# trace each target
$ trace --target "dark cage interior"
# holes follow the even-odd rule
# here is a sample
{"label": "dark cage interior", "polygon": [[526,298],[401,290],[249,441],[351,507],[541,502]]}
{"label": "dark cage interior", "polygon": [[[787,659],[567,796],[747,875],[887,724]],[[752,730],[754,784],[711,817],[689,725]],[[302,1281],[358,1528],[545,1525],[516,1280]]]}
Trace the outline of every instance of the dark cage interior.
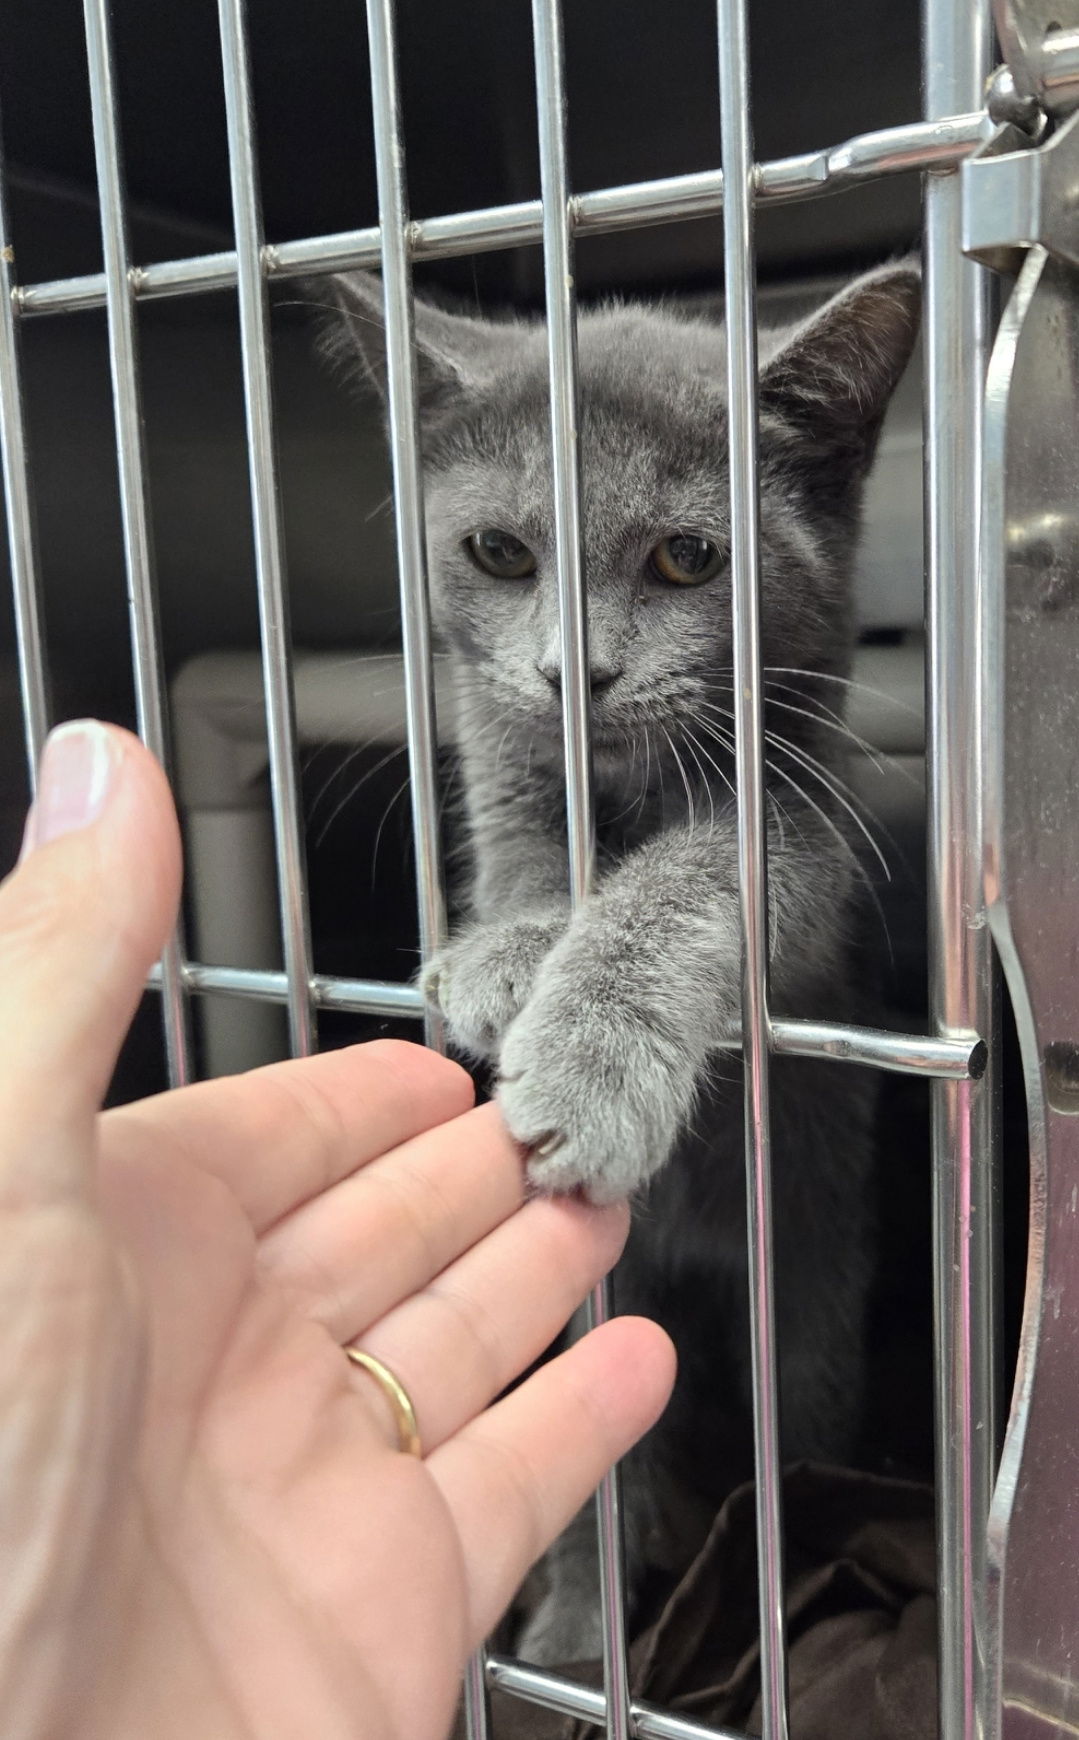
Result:
{"label": "dark cage interior", "polygon": [[[293,638],[311,664],[312,724],[301,747],[315,964],[320,972],[404,982],[416,967],[417,931],[405,765],[393,732],[350,721],[350,659],[400,646],[389,476],[378,407],[342,389],[320,362],[310,295],[283,281],[273,288],[273,377]],[[164,661],[179,719],[237,673],[230,705],[251,707],[258,635],[236,302],[230,291],[140,303],[138,327]],[[22,353],[54,712],[133,722],[134,708],[104,311],[22,320]],[[898,711],[922,708],[922,561],[919,358],[893,401],[869,498],[858,586],[867,736],[883,744],[902,776],[863,788],[885,831],[891,879],[875,878],[880,917],[866,917],[866,948],[883,976],[897,1028],[925,1024],[925,841],[919,758],[921,724],[888,737]],[[399,35],[410,205],[419,219],[539,196],[530,8],[497,0],[455,6],[400,0]],[[705,0],[577,0],[565,7],[570,169],[575,192],[716,168],[719,154],[714,7]],[[253,0],[250,27],[264,228],[271,244],[371,225],[378,220],[363,8],[343,0]],[[231,248],[232,228],[216,4],[116,0],[112,9],[133,260],[142,264]],[[0,114],[19,284],[101,271],[102,261],[80,0],[10,0],[0,11]],[[756,0],[750,9],[756,155],[763,162],[919,118],[920,21],[914,0],[834,0],[824,9],[790,0]],[[880,1201],[887,1248],[874,1311],[871,1422],[859,1458],[874,1475],[928,1479],[932,1466],[928,1092],[918,1080],[886,1076],[880,1116]],[[847,274],[918,246],[920,178],[903,173],[831,196],[763,210],[757,223],[762,322],[811,306]],[[581,296],[714,296],[721,286],[721,223],[710,217],[580,240],[577,268]],[[539,309],[543,292],[541,250],[523,247],[417,267],[416,284],[468,307]],[[0,610],[0,865],[14,862],[26,799],[12,616]],[[1005,1188],[1007,1362],[1011,1369],[1025,1254],[1025,1144],[1021,1093],[1008,1076]],[[120,1100],[163,1086],[158,1002],[146,998],[113,1088]],[[825,1524],[843,1494],[802,1486],[790,1498],[812,1552],[842,1556]],[[414,1022],[323,1014],[323,1044],[390,1031],[418,1038]],[[187,843],[204,867],[215,863],[212,793],[196,840]],[[201,941],[214,932],[211,917],[188,914]],[[249,892],[239,885],[223,895],[242,909]],[[276,1017],[258,1032],[279,1043]]]}

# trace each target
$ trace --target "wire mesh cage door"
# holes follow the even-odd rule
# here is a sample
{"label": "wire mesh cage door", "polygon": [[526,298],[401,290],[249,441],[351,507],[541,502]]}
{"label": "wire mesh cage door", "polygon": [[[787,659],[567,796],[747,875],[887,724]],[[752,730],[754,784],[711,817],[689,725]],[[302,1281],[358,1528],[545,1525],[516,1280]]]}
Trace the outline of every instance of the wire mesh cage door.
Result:
{"label": "wire mesh cage door", "polygon": [[[384,283],[389,413],[421,953],[427,959],[445,937],[445,889],[438,828],[437,740],[415,371],[411,261],[531,244],[542,246],[549,353],[550,439],[557,543],[570,890],[575,904],[587,900],[595,872],[587,608],[582,552],[574,239],[722,211],[724,243],[715,278],[725,286],[731,518],[744,1069],[763,1731],[766,1740],[786,1740],[788,1715],[770,1178],[769,1059],[774,1053],[860,1063],[933,1081],[941,1736],[969,1740],[999,1731],[986,1551],[997,1415],[992,1192],[995,1161],[992,962],[982,881],[988,694],[983,553],[982,399],[990,339],[989,272],[963,253],[961,165],[992,131],[982,107],[993,42],[987,0],[963,7],[924,0],[925,116],[796,158],[754,163],[745,0],[718,0],[719,167],[697,175],[572,193],[567,158],[560,0],[532,0],[542,198],[414,223],[405,199],[408,117],[402,115],[392,0],[369,0],[367,11],[380,224],[375,228],[266,246],[262,233],[244,0],[218,0],[235,242],[232,250],[136,266],[128,242],[107,0],[84,0],[105,271],[97,275],[20,285],[7,221],[0,206],[0,427],[27,753],[32,771],[51,715],[19,360],[22,323],[77,309],[106,309],[139,729],[167,765],[169,746],[139,400],[135,303],[234,287],[238,301],[283,970],[243,970],[190,958],[178,932],[157,971],[171,1081],[190,1078],[189,999],[204,992],[284,1004],[295,1056],[315,1048],[319,1009],[407,1013],[425,1022],[428,1044],[442,1045],[441,1018],[414,987],[314,973],[312,960],[286,578],[271,396],[267,301],[269,281],[359,266],[380,266]],[[811,199],[859,180],[914,169],[924,170],[928,770],[931,1032],[900,1034],[788,1016],[770,1006],[764,816],[754,212],[762,203]],[[629,1689],[618,1474],[605,1481],[598,1500],[604,1647],[602,1691],[495,1654],[475,1657],[464,1680],[469,1740],[490,1735],[489,1687],[590,1722],[612,1739],[725,1740],[720,1730],[633,1700]],[[606,1284],[591,1299],[593,1322],[613,1309]]]}

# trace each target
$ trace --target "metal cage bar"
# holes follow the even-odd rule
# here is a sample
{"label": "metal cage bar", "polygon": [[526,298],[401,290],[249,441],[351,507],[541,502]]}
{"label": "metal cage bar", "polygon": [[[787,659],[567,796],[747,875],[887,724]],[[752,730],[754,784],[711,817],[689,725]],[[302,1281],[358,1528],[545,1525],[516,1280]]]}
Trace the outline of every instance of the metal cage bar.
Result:
{"label": "metal cage bar", "polygon": [[[986,1065],[986,1046],[976,1035],[937,1038],[892,1033],[850,1025],[771,1017],[771,1040],[773,1052],[874,1067],[890,1073],[955,1080],[980,1079]],[[315,974],[310,984],[315,1007],[362,1014],[422,1018],[425,1009],[422,994],[416,985]],[[184,962],[184,976],[187,990],[278,1003],[287,1001],[287,977],[281,972]],[[732,1033],[723,1039],[723,1048],[740,1049],[741,1033]],[[152,988],[160,985],[160,976],[155,972],[148,981]]]}
{"label": "metal cage bar", "polygon": [[243,0],[219,0],[219,18],[236,252],[242,366],[277,873],[291,1048],[295,1055],[308,1055],[315,1046],[315,1025],[310,990],[312,967],[291,667],[291,641],[273,423],[268,304],[263,265],[260,204],[255,149],[255,134]]}
{"label": "metal cage bar", "polygon": [[35,524],[29,476],[24,405],[15,304],[13,239],[8,221],[3,143],[0,136],[0,468],[3,480],[24,735],[31,793],[36,793],[39,757],[51,717]]}
{"label": "metal cage bar", "polygon": [[[595,822],[593,800],[587,602],[581,538],[579,412],[576,333],[576,302],[566,146],[562,24],[560,0],[533,0],[534,53],[542,197],[544,281],[548,335],[551,448],[560,631],[570,894],[574,909],[588,898],[595,867]],[[603,1639],[605,1730],[609,1740],[631,1740],[626,1629],[624,1548],[620,1474],[616,1466],[602,1480],[596,1498]],[[615,1310],[611,1278],[603,1279],[587,1301],[590,1328],[606,1322]]]}
{"label": "metal cage bar", "polygon": [[720,0],[718,16],[721,131],[725,194],[723,214],[728,403],[738,857],[742,947],[742,1045],[745,1091],[748,1255],[752,1333],[752,1371],[763,1740],[786,1740],[788,1725],[777,1353],[775,1335],[769,1098],[768,913],[763,761],[764,751],[761,678],[756,299],[754,239],[754,181],[745,0]]}
{"label": "metal cage bar", "polygon": [[[393,0],[367,0],[367,18],[386,342],[386,389],[400,601],[411,812],[415,852],[421,962],[427,962],[446,937],[446,898],[439,825],[436,719],[416,370],[407,191]],[[463,1689],[467,1740],[488,1740],[491,1730],[484,1649],[478,1649],[466,1666]],[[441,1013],[421,1000],[426,1042],[437,1049],[445,1049]]]}
{"label": "metal cage bar", "polygon": [[[139,384],[135,305],[131,286],[119,127],[107,0],[85,0],[84,11],[92,121],[105,272],[108,342],[136,708],[140,735],[160,762],[168,766],[167,722]],[[163,1017],[169,1081],[174,1086],[188,1081],[191,1071],[188,1019],[183,979],[183,941],[178,923],[165,946],[161,964]]]}
{"label": "metal cage bar", "polygon": [[[387,363],[387,393],[400,593],[408,752],[422,959],[425,963],[445,938],[445,896],[439,833],[437,743],[414,345],[414,318],[408,246],[408,214],[392,0],[367,0],[377,184],[381,228]],[[442,1046],[442,1019],[432,1007],[425,1014],[428,1043]]]}
{"label": "metal cage bar", "polygon": [[[488,1677],[492,1686],[508,1694],[551,1710],[605,1727],[607,1720],[607,1695],[596,1687],[580,1685],[561,1676],[510,1658],[492,1656],[488,1662]],[[635,1700],[629,1707],[630,1734],[637,1740],[748,1740],[742,1734],[729,1728],[707,1725]]]}
{"label": "metal cage bar", "polygon": [[[991,125],[981,108],[971,112],[858,135],[832,148],[758,165],[755,181],[755,199],[783,204],[818,197],[881,175],[956,166],[983,141]],[[598,190],[569,198],[568,219],[573,233],[591,235],[718,215],[723,203],[723,172],[713,170]],[[534,200],[411,222],[407,237],[413,259],[445,258],[542,243],[542,202]],[[283,278],[380,264],[381,240],[379,228],[368,228],[263,247],[266,275]],[[135,295],[149,299],[232,287],[236,281],[236,252],[221,252],[135,268],[133,275]],[[104,304],[104,277],[99,273],[23,286],[17,296],[22,313],[38,315],[91,308]]]}
{"label": "metal cage bar", "polygon": [[[977,1032],[992,1045],[992,952],[982,885],[982,739],[984,660],[980,555],[981,413],[990,331],[987,273],[961,253],[959,176],[929,176],[925,191],[925,476],[927,579],[927,793],[931,1015],[939,1035]],[[995,1729],[986,1665],[987,1524],[997,1451],[994,1193],[995,1183],[994,1074],[992,1067],[978,1083],[935,1083],[932,1105],[940,1723],[943,1740],[987,1740]],[[980,98],[993,62],[990,6],[983,0],[961,9],[925,2],[923,17],[924,97],[928,119]]]}

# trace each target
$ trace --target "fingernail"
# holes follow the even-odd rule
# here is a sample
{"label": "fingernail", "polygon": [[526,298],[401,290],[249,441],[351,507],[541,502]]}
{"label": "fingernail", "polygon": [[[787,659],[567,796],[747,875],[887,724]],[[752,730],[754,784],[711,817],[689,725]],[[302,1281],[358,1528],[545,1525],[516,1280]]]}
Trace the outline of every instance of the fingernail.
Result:
{"label": "fingernail", "polygon": [[37,795],[27,823],[21,857],[59,837],[92,824],[103,811],[119,761],[109,731],[95,719],[82,719],[65,723],[53,730],[46,741],[41,760]]}

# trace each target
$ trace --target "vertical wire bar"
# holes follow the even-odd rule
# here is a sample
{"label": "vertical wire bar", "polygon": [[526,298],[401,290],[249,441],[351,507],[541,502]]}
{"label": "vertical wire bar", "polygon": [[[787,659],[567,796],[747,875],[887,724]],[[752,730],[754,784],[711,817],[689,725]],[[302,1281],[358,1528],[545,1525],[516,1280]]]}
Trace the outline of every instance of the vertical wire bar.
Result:
{"label": "vertical wire bar", "polygon": [[492,1718],[486,1668],[486,1651],[482,1648],[475,1652],[466,1664],[463,1683],[464,1699],[465,1731],[468,1740],[489,1740],[492,1733]]}
{"label": "vertical wire bar", "polygon": [[745,0],[719,0],[718,19],[722,155],[733,602],[733,658],[736,691],[737,818],[742,936],[742,1037],[745,1080],[745,1125],[760,1624],[763,1740],[786,1740],[788,1730],[781,1482],[774,1300],[768,1053],[770,1034],[767,1001],[768,923],[761,690],[756,303],[754,240],[755,173],[751,129]]}
{"label": "vertical wire bar", "polygon": [[[997,1444],[996,1110],[992,1034],[994,1007],[993,960],[981,880],[985,623],[981,576],[981,417],[990,328],[988,273],[961,255],[959,175],[928,175],[925,196],[925,471],[927,583],[927,737],[930,993],[932,1018],[939,1036],[977,1032],[990,1043],[990,1068],[980,1082],[935,1082],[932,1094],[937,1510],[941,1740],[986,1740],[995,1723],[987,1667],[987,1527]],[[956,8],[925,0],[923,18],[925,114],[930,120],[979,103],[991,66],[992,32],[987,0]]]}
{"label": "vertical wire bar", "polygon": [[[426,962],[444,940],[446,931],[445,885],[438,817],[437,736],[414,338],[414,310],[408,232],[409,219],[403,127],[398,76],[394,0],[366,0],[386,337],[387,398],[401,617],[412,826],[415,849],[421,960]],[[463,1688],[466,1740],[489,1740],[492,1732],[485,1649],[481,1646],[466,1665]],[[425,1009],[425,1036],[428,1046],[444,1051],[444,1024],[438,1011],[428,1003]]]}
{"label": "vertical wire bar", "polygon": [[[162,764],[168,766],[168,736],[138,367],[135,300],[129,258],[118,113],[107,0],[85,0],[84,11],[93,134],[101,219],[109,351],[137,718],[141,737]],[[162,959],[162,1003],[168,1071],[171,1085],[182,1085],[191,1075],[188,1011],[182,973],[183,947],[179,924],[167,942]]]}
{"label": "vertical wire bar", "polygon": [[[388,406],[400,596],[412,820],[415,845],[421,957],[425,962],[444,939],[446,926],[444,880],[438,818],[437,741],[414,343],[414,318],[408,238],[408,210],[402,123],[398,81],[393,0],[369,0],[367,12],[386,329]],[[427,1043],[442,1049],[442,1022],[430,1005],[425,1013]]]}
{"label": "vertical wire bar", "polygon": [[595,835],[593,802],[588,639],[580,512],[579,414],[573,241],[570,225],[561,13],[558,0],[532,0],[541,177],[544,275],[549,348],[549,375],[552,470],[558,575],[571,900],[577,905],[588,897],[594,875]]}
{"label": "vertical wire bar", "polygon": [[[595,843],[590,726],[590,692],[585,579],[582,550],[580,504],[579,402],[576,343],[576,301],[568,184],[562,22],[559,0],[532,0],[543,223],[544,280],[548,329],[552,472],[558,575],[570,891],[574,908],[589,896],[594,873]],[[626,1632],[624,1546],[620,1473],[616,1467],[603,1480],[597,1495],[607,1740],[629,1740],[631,1729]],[[587,1306],[591,1327],[607,1322],[613,1311],[613,1287],[609,1276],[594,1289]]]}
{"label": "vertical wire bar", "polygon": [[14,250],[6,203],[6,179],[2,136],[0,132],[0,468],[3,478],[22,712],[31,792],[36,794],[38,765],[51,711],[44,643],[43,618],[35,524],[31,497],[15,299]]}
{"label": "vertical wire bar", "polygon": [[241,349],[273,819],[291,1048],[294,1055],[309,1055],[316,1042],[306,870],[298,771],[289,615],[273,421],[268,302],[262,258],[262,226],[255,144],[255,129],[243,0],[218,0],[236,257]]}

